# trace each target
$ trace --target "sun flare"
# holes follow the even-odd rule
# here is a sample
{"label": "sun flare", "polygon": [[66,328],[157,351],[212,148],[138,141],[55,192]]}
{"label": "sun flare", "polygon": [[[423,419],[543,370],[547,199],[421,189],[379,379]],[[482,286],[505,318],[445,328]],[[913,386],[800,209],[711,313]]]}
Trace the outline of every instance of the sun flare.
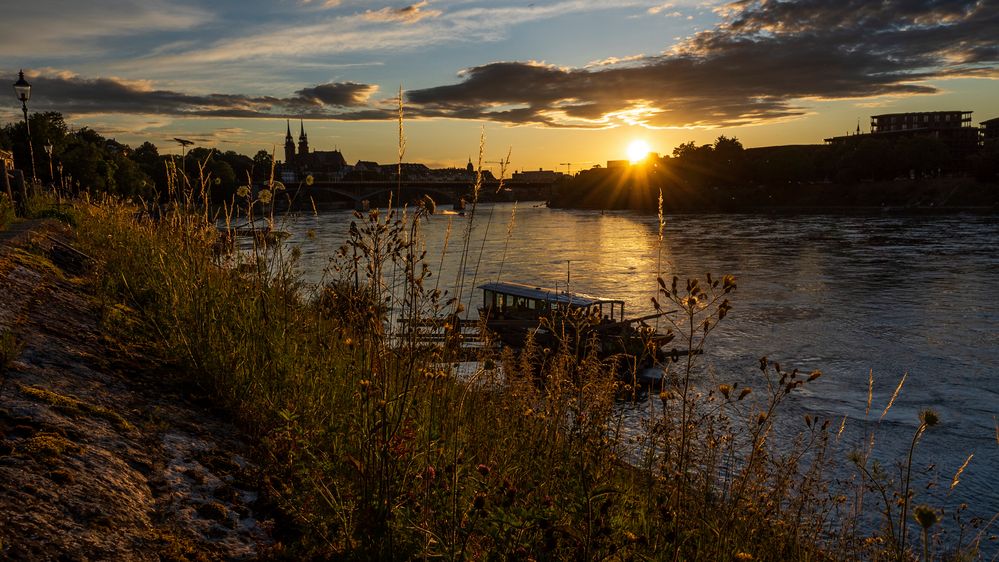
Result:
{"label": "sun flare", "polygon": [[650,146],[645,140],[635,140],[627,147],[627,155],[632,164],[645,159],[650,151]]}

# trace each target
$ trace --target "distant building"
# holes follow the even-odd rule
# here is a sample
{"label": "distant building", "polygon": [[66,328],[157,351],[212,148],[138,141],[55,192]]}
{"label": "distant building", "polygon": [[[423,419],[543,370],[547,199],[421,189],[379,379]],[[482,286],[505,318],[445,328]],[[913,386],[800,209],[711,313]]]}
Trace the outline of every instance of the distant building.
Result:
{"label": "distant building", "polygon": [[514,183],[553,183],[563,177],[563,173],[550,170],[540,169],[536,171],[525,171],[513,173],[510,181]]}
{"label": "distant building", "polygon": [[980,122],[981,124],[981,137],[984,142],[994,142],[999,141],[999,117]]}
{"label": "distant building", "polygon": [[626,168],[630,166],[631,162],[628,160],[607,160],[607,169]]}
{"label": "distant building", "polygon": [[858,123],[856,134],[826,138],[825,142],[831,144],[853,143],[872,138],[893,141],[898,139],[924,137],[938,139],[945,144],[956,161],[961,161],[967,156],[977,151],[979,143],[979,129],[972,127],[972,111],[955,111],[916,112],[875,115],[870,118],[870,133],[861,133]]}
{"label": "distant building", "polygon": [[300,122],[300,132],[297,149],[290,129],[290,122],[287,122],[287,129],[285,141],[285,160],[281,175],[287,181],[294,181],[311,174],[319,180],[332,180],[342,178],[348,169],[347,164],[340,150],[326,151],[310,151],[307,135],[304,129],[304,122]]}

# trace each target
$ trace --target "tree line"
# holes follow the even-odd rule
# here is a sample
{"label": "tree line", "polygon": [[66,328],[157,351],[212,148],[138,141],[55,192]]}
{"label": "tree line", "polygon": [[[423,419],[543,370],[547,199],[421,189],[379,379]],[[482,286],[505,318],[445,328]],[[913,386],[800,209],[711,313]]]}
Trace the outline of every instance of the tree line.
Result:
{"label": "tree line", "polygon": [[853,142],[828,145],[792,145],[745,149],[737,138],[722,135],[710,144],[684,143],[673,149],[671,157],[651,157],[637,165],[586,170],[560,185],[553,195],[552,205],[558,207],[655,210],[661,192],[667,208],[685,210],[725,210],[779,204],[801,203],[809,191],[814,195],[807,204],[876,205],[880,203],[904,204],[887,184],[897,180],[926,180],[964,178],[995,184],[999,181],[999,142],[987,143],[973,154],[953,155],[947,144],[937,138],[917,137],[888,140],[874,137],[860,138]]}
{"label": "tree line", "polygon": [[[29,117],[36,178],[42,183],[60,186],[74,193],[80,190],[153,200],[167,197],[171,170],[181,171],[197,187],[203,179],[211,188],[212,198],[216,201],[229,200],[241,184],[267,179],[271,171],[272,156],[263,149],[251,157],[232,151],[221,151],[214,148],[194,147],[184,155],[160,154],[158,147],[147,141],[134,148],[102,135],[87,126],[71,131],[60,112],[33,113]],[[24,121],[18,121],[0,127],[0,149],[13,151],[16,167],[30,177],[32,169]],[[48,144],[52,145],[51,168],[49,158],[44,148]]]}

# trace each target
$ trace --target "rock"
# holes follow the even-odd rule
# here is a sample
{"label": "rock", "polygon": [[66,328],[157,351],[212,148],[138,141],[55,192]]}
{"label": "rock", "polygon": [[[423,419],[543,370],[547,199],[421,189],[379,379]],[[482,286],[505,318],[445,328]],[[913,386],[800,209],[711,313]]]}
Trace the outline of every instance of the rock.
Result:
{"label": "rock", "polygon": [[[0,300],[0,333],[14,332],[22,347],[0,372],[0,559],[33,560],[210,560],[253,559],[272,543],[266,523],[257,520],[250,502],[258,495],[252,485],[254,468],[245,455],[247,447],[237,429],[217,415],[182,398],[157,360],[134,349],[124,349],[104,333],[99,306],[86,295],[75,275],[87,268],[54,226],[36,224],[0,238],[0,294],[11,296]],[[53,247],[57,248],[55,261],[49,259]]]}

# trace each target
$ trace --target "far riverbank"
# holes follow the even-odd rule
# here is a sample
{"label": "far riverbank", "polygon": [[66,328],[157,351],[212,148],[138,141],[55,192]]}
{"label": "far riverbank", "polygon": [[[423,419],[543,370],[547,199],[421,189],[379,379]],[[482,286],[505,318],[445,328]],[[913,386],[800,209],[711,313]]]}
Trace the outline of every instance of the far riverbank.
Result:
{"label": "far riverbank", "polygon": [[741,213],[752,212],[806,214],[868,214],[892,213],[909,214],[960,213],[991,214],[999,211],[999,185],[979,182],[971,178],[942,178],[837,184],[833,183],[790,183],[782,185],[755,185],[692,187],[656,171],[638,170],[619,172],[612,170],[600,170],[579,177],[556,188],[549,204],[554,208],[601,210],[633,210],[643,212],[658,212],[660,192],[666,213]]}

